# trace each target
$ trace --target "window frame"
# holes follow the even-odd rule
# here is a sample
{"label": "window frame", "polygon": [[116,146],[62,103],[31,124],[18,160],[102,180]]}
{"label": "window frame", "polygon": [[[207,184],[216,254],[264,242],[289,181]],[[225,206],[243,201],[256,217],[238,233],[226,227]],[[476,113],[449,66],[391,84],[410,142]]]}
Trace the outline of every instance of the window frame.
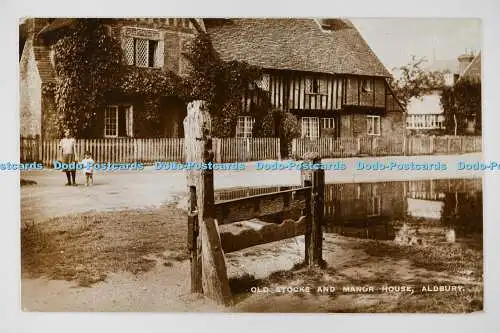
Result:
{"label": "window frame", "polygon": [[371,79],[362,79],[361,84],[361,91],[364,92],[372,92],[373,90],[373,80]]}
{"label": "window frame", "polygon": [[327,91],[328,83],[324,78],[318,77],[307,77],[305,78],[306,82],[304,89],[304,93],[307,95],[324,95],[322,96],[328,95]]}
{"label": "window frame", "polygon": [[[306,139],[315,140],[320,138],[320,124],[319,117],[301,117],[301,137]],[[314,131],[312,131],[314,123],[316,125]],[[309,135],[314,132],[316,136]],[[305,128],[308,130],[304,131],[304,129]]]}
{"label": "window frame", "polygon": [[[105,109],[104,120],[104,137],[107,138],[117,138],[118,136],[118,115],[119,109],[118,105],[107,105]],[[115,121],[114,128],[115,134],[108,134],[108,118],[110,118],[109,113],[111,109],[114,109],[115,116]],[[109,125],[111,125],[111,121],[110,120]]]}
{"label": "window frame", "polygon": [[[367,135],[374,136],[381,136],[381,116],[377,115],[367,115]],[[372,126],[373,132],[374,133],[370,133],[370,126],[369,128],[370,122],[373,122]],[[376,128],[375,123],[376,125],[376,119],[378,119],[378,134],[377,131],[374,129]]]}
{"label": "window frame", "polygon": [[[133,66],[141,68],[161,68],[160,64],[158,63],[155,55],[157,50],[160,46],[160,41],[155,39],[151,39],[138,37],[133,37]],[[145,66],[139,64],[137,54],[138,53],[137,48],[137,40],[145,41],[147,42],[146,51],[147,52],[146,57],[146,61],[147,65]],[[154,43],[155,46],[151,47],[151,43]],[[152,59],[152,66],[149,64]]]}
{"label": "window frame", "polygon": [[[129,137],[133,137],[133,105],[125,103],[126,104],[110,104],[105,107],[104,122],[104,138],[116,138]],[[108,118],[107,114],[112,107],[115,112],[115,134],[108,134],[107,127],[107,118]],[[124,117],[125,117],[125,122],[126,126],[125,130],[126,134],[125,136],[119,136],[119,127],[120,107],[124,107],[126,109]]]}
{"label": "window frame", "polygon": [[[139,68],[160,69],[165,66],[165,33],[157,29],[153,29],[134,26],[126,26],[121,29],[122,49],[125,63],[129,66],[134,66]],[[144,46],[138,46],[138,41],[145,41],[145,61],[146,65],[140,64],[138,62],[138,48],[144,48]]]}
{"label": "window frame", "polygon": [[[253,127],[255,122],[255,118],[251,116],[238,116],[237,120],[235,137],[237,138],[244,139],[252,138],[253,136]],[[242,127],[239,126],[242,125]]]}

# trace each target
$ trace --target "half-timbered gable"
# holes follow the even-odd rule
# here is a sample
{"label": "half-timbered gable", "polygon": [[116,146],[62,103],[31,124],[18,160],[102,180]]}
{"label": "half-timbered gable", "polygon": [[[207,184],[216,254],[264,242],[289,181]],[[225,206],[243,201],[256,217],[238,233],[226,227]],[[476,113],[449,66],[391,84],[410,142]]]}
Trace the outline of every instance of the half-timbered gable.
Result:
{"label": "half-timbered gable", "polygon": [[[402,115],[392,115],[391,112],[403,113],[403,109],[394,96],[388,84],[391,75],[376,56],[350,21],[341,19],[333,20],[291,19],[219,19],[205,21],[206,27],[215,48],[225,60],[238,60],[263,68],[265,73],[257,85],[268,93],[272,106],[295,114],[301,121],[303,136],[313,138],[321,136],[347,136],[404,134],[404,123]],[[253,92],[249,91],[248,99],[254,99]]]}

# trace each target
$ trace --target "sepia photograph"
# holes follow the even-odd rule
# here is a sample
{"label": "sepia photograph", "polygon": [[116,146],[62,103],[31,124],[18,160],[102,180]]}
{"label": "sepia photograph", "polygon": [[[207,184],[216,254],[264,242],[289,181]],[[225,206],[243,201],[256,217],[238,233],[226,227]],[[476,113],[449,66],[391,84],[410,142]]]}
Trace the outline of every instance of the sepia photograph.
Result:
{"label": "sepia photograph", "polygon": [[0,169],[20,171],[20,262],[21,312],[192,312],[267,313],[471,313],[483,311],[483,174],[500,170],[500,163],[483,161],[482,118],[482,21],[478,18],[346,18],[232,17],[220,18],[160,17],[24,17],[19,19],[19,163],[3,161]]}

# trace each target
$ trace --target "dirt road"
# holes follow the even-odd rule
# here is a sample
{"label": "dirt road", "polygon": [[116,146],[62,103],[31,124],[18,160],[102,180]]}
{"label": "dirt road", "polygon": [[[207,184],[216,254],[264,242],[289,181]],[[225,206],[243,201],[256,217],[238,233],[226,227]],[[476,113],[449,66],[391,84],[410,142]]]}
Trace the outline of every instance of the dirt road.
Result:
{"label": "dirt road", "polygon": [[[38,182],[33,186],[22,186],[21,191],[21,211],[23,220],[32,219],[39,221],[56,216],[93,211],[104,211],[155,207],[174,201],[184,202],[181,198],[186,196],[185,171],[156,171],[150,166],[141,171],[128,171],[95,173],[95,186],[89,188],[82,185],[75,187],[64,186],[65,177],[62,172],[49,169],[38,171],[23,172],[20,177]],[[434,156],[367,158],[327,159],[323,162],[341,162],[346,164],[346,171],[326,171],[326,183],[335,183],[428,179],[479,177],[480,173],[456,171],[455,166],[458,160],[477,161],[481,159],[481,154],[469,154],[460,156]],[[244,171],[225,171],[215,172],[214,181],[216,189],[250,186],[300,185],[300,175],[298,170],[256,171],[256,162],[249,162]],[[402,172],[398,170],[386,171],[355,171],[356,164],[360,159],[368,163],[381,163],[396,162],[434,163],[438,161],[450,165],[447,171],[426,171]],[[76,182],[84,183],[82,174],[78,174]]]}

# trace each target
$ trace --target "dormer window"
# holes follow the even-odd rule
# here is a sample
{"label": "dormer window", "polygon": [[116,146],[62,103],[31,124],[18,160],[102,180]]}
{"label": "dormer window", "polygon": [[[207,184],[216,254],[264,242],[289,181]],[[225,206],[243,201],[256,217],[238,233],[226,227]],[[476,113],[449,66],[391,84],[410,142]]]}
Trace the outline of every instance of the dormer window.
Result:
{"label": "dormer window", "polygon": [[372,80],[368,79],[364,79],[363,81],[362,79],[362,84],[361,89],[362,87],[362,92],[371,92],[373,88],[372,85]]}
{"label": "dormer window", "polygon": [[129,65],[133,65],[138,67],[151,68],[162,68],[164,63],[164,44],[162,36],[160,32],[155,30],[150,29],[136,28],[129,27],[124,30],[123,45],[122,44],[126,63]]}
{"label": "dormer window", "polygon": [[151,40],[138,38],[133,38],[132,42],[128,44],[128,50],[126,50],[127,58],[127,63],[130,65],[134,65],[138,67],[147,67],[156,68],[160,67],[161,59],[159,59],[159,41],[155,40]]}

